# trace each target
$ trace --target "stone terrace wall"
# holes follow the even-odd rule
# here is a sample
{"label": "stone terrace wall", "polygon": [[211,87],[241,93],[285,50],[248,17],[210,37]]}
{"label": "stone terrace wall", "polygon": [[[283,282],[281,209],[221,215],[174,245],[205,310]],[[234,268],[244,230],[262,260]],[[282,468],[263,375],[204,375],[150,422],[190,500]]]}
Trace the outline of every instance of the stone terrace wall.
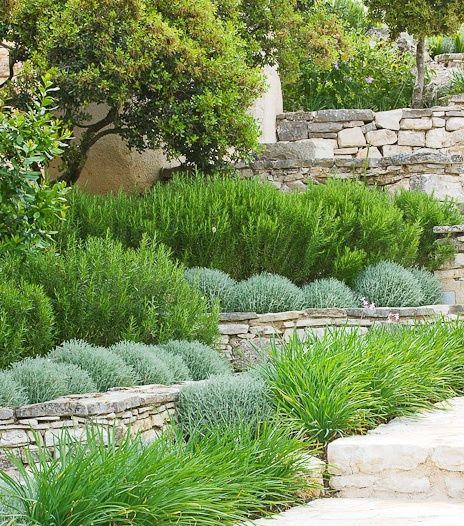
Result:
{"label": "stone terrace wall", "polygon": [[141,433],[142,438],[147,441],[154,439],[169,422],[175,410],[175,406],[180,390],[180,386],[154,386],[110,390],[108,393],[69,396],[48,402],[15,408],[0,408],[0,469],[8,470],[11,466],[5,454],[5,450],[16,454],[28,449],[33,455],[39,441],[52,449],[57,439],[65,428],[72,436],[80,437],[84,434],[87,424],[93,423],[114,428],[117,433],[124,433],[130,428],[132,434]]}
{"label": "stone terrace wall", "polygon": [[302,311],[264,314],[248,313],[225,313],[221,314],[219,330],[221,335],[219,348],[229,359],[237,370],[241,370],[248,364],[259,360],[259,349],[268,345],[273,338],[287,340],[295,334],[303,338],[309,334],[320,335],[329,327],[342,327],[348,330],[357,329],[364,333],[370,328],[378,324],[394,323],[409,324],[422,321],[433,321],[441,317],[451,320],[457,318],[464,310],[462,305],[439,305],[414,308],[379,308],[372,310],[358,308],[354,309],[309,309]]}
{"label": "stone terrace wall", "polygon": [[[402,109],[375,113],[370,110],[324,110],[316,112],[300,112],[278,115],[277,131],[279,141],[293,142],[314,139],[309,144],[313,146],[314,158],[338,158],[346,159],[371,157],[379,158],[420,151],[434,152],[445,149],[448,153],[464,153],[464,109],[457,106],[450,106],[425,109]],[[271,146],[269,150],[272,155],[273,150]]]}
{"label": "stone terrace wall", "polygon": [[436,277],[439,279],[445,293],[447,302],[451,304],[464,304],[464,225],[456,225],[452,226],[438,226],[434,228],[434,232],[438,237],[438,243],[441,239],[446,240],[451,239],[456,249],[456,254],[453,260],[444,265],[441,269],[435,272]]}
{"label": "stone terrace wall", "polygon": [[438,55],[434,56],[434,61],[448,68],[459,68],[464,66],[464,53],[447,53]]}

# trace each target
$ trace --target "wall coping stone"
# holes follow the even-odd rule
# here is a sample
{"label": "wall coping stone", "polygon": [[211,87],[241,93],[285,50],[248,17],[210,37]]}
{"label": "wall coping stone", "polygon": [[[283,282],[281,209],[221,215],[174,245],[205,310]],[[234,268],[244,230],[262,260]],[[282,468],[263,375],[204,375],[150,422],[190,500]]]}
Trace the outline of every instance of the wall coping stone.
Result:
{"label": "wall coping stone", "polygon": [[464,233],[464,224],[459,225],[441,226],[435,226],[432,231],[436,234],[441,234]]}

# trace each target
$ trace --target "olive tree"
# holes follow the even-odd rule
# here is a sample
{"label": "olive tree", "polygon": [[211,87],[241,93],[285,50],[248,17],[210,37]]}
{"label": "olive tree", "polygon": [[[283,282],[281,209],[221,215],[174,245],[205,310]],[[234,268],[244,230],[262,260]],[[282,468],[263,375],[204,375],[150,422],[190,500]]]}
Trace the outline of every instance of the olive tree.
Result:
{"label": "olive tree", "polygon": [[366,0],[366,4],[373,19],[387,24],[393,36],[397,36],[401,32],[406,31],[415,37],[417,41],[416,59],[417,69],[417,78],[412,101],[413,107],[423,107],[425,82],[425,64],[426,42],[427,37],[455,32],[464,21],[464,12],[462,0]]}
{"label": "olive tree", "polygon": [[[121,136],[129,146],[139,151],[162,147],[171,158],[183,157],[187,165],[196,165],[205,170],[252,154],[258,146],[259,129],[247,110],[265,87],[257,58],[260,54],[258,49],[251,50],[251,40],[243,38],[244,28],[234,23],[234,17],[239,17],[240,11],[232,0],[222,16],[213,0],[8,0],[7,7],[0,16],[0,41],[14,42],[10,54],[12,61],[22,63],[22,73],[9,82],[9,89],[20,102],[27,92],[31,77],[48,72],[52,81],[59,89],[56,95],[58,106],[64,121],[71,125],[79,139],[74,141],[64,154],[65,169],[62,179],[70,183],[77,182],[91,147],[104,136],[114,134]],[[104,118],[92,120],[88,109],[91,104],[105,108]]]}

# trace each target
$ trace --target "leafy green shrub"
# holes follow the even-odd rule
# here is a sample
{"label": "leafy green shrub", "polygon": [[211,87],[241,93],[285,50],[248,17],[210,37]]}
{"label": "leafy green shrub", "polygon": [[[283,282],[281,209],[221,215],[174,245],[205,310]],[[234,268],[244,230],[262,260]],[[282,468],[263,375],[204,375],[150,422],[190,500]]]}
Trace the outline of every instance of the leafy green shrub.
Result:
{"label": "leafy green shrub", "polygon": [[198,342],[176,341],[174,340],[167,343],[162,346],[167,352],[181,357],[189,369],[192,380],[204,380],[213,376],[227,374],[231,373],[230,365],[225,358],[212,348]]}
{"label": "leafy green shrub", "polygon": [[366,336],[345,330],[327,331],[322,338],[313,338],[303,342],[295,338],[289,342],[273,347],[269,361],[263,370],[278,411],[287,416],[296,430],[305,432],[309,439],[325,445],[335,438],[349,434],[359,434],[393,418],[413,414],[439,401],[447,399],[461,392],[464,386],[462,371],[464,364],[464,349],[462,345],[462,323],[437,322],[436,324],[418,324],[414,326],[381,327],[370,330]]}
{"label": "leafy green shrub", "polygon": [[185,275],[188,282],[193,286],[197,287],[208,299],[211,305],[215,300],[219,300],[221,305],[227,305],[232,287],[236,284],[236,281],[227,274],[226,273],[216,269],[194,267],[186,270]]}
{"label": "leafy green shrub", "polygon": [[11,407],[25,405],[28,403],[27,395],[19,383],[14,380],[9,372],[0,371],[0,407]]}
{"label": "leafy green shrub", "polygon": [[119,356],[127,365],[133,369],[136,375],[136,381],[137,385],[163,384],[168,385],[174,383],[174,376],[170,369],[170,364],[151,351],[149,346],[132,342],[120,342],[109,348],[109,351]]}
{"label": "leafy green shrub", "polygon": [[186,435],[191,435],[195,433],[208,431],[215,427],[224,427],[241,424],[254,427],[260,422],[268,421],[274,413],[268,397],[269,393],[263,380],[248,374],[243,374],[238,376],[221,376],[213,378],[199,384],[191,384],[183,388],[180,394],[178,409],[178,420]]}
{"label": "leafy green shrub", "polygon": [[267,274],[269,273],[262,273],[240,282],[232,288],[230,295],[229,302],[224,306],[227,311],[236,312],[253,312],[260,313],[281,312],[293,310],[301,310],[304,306],[304,297],[302,291],[288,279],[282,276]]}
{"label": "leafy green shrub", "polygon": [[[263,272],[281,274],[299,286],[323,277],[334,277],[348,283],[367,265],[387,259],[408,267],[416,265],[433,269],[453,253],[450,246],[442,254],[443,248],[434,242],[432,227],[441,224],[458,224],[463,221],[456,208],[447,203],[443,204],[424,193],[413,192],[413,199],[401,193],[398,199],[389,193],[354,181],[331,180],[325,185],[310,185],[305,193],[282,193],[267,183],[235,177],[206,179],[197,175],[196,179],[178,178],[166,185],[158,185],[142,196],[113,195],[107,196],[90,196],[76,190],[72,191],[69,218],[61,227],[60,240],[62,250],[75,242],[75,237],[85,239],[90,236],[106,237],[107,231],[127,247],[138,247],[145,233],[170,247],[174,256],[188,267],[211,267],[224,271],[238,281]],[[134,339],[149,342],[151,339],[123,336],[118,339]]]}
{"label": "leafy green shrub", "polygon": [[368,108],[379,111],[409,106],[414,85],[414,76],[412,72],[414,58],[409,54],[400,53],[396,45],[360,31],[351,33],[351,53],[347,59],[338,61],[329,69],[319,67],[313,60],[309,60],[302,65],[298,82],[284,86],[284,100],[288,111],[304,110],[309,111],[340,108]]}
{"label": "leafy green shrub", "polygon": [[119,356],[102,347],[95,347],[83,341],[75,340],[70,340],[55,348],[48,354],[48,358],[55,362],[75,365],[86,371],[94,381],[98,390],[103,392],[115,387],[122,387],[135,385],[138,379],[136,373],[131,365],[127,363]]}
{"label": "leafy green shrub", "polygon": [[232,525],[249,520],[249,516],[265,516],[278,507],[287,507],[300,500],[297,495],[304,488],[309,488],[303,477],[304,456],[303,445],[298,441],[289,437],[287,429],[274,425],[266,425],[254,433],[245,428],[221,429],[202,437],[194,436],[187,444],[179,434],[172,436],[166,433],[147,446],[129,436],[118,439],[102,431],[88,430],[84,440],[75,439],[64,431],[56,446],[58,453],[55,458],[44,445],[40,445],[35,459],[30,453],[31,466],[28,470],[18,459],[13,460],[25,484],[20,484],[4,472],[0,473],[2,484],[0,499],[5,508],[4,518],[11,516],[26,524],[53,524],[59,516],[61,524],[103,525],[118,524],[122,526],[155,524],[159,526],[206,524],[210,526]]}
{"label": "leafy green shrub", "polygon": [[305,306],[311,308],[346,308],[359,306],[355,293],[344,283],[333,278],[328,278],[315,281],[305,286],[302,290],[305,300]]}
{"label": "leafy green shrub", "polygon": [[63,183],[51,184],[44,178],[42,172],[51,160],[62,153],[70,133],[63,131],[63,123],[54,117],[52,111],[54,103],[50,94],[52,90],[50,80],[45,77],[37,89],[29,106],[20,110],[11,106],[10,101],[4,101],[0,95],[0,253],[9,252],[26,254],[30,251],[42,250],[52,244],[54,233],[54,223],[65,218],[67,189]]}
{"label": "leafy green shrub", "polygon": [[412,268],[409,270],[418,281],[422,291],[423,295],[423,303],[426,305],[432,305],[439,304],[443,302],[443,291],[441,285],[439,281],[434,275],[434,274],[424,269]]}
{"label": "leafy green shrub", "polygon": [[198,339],[211,343],[217,332],[217,310],[208,313],[207,302],[199,292],[192,290],[184,278],[183,269],[171,261],[166,247],[143,241],[137,250],[125,250],[119,242],[106,239],[89,239],[83,244],[71,243],[61,257],[51,253],[35,254],[26,260],[15,265],[8,272],[19,273],[31,282],[41,284],[52,301],[56,316],[61,321],[57,327],[58,339],[62,341],[73,338],[82,339],[98,345],[109,345],[125,339],[154,343],[172,338]]}
{"label": "leafy green shrub", "polygon": [[54,322],[54,316],[50,300],[46,296],[41,287],[22,282],[5,281],[0,283],[0,369],[24,357],[43,354],[48,351],[53,343],[55,329]]}
{"label": "leafy green shrub", "polygon": [[18,383],[27,394],[29,403],[38,403],[54,399],[65,395],[74,394],[81,394],[97,391],[96,386],[89,374],[75,365],[62,363],[56,363],[48,359],[47,358],[27,358],[14,364],[11,368],[10,373],[14,381]]}
{"label": "leafy green shrub", "polygon": [[368,267],[360,273],[355,282],[354,287],[359,296],[365,298],[378,307],[416,307],[424,304],[424,296],[419,282],[411,272],[398,264],[386,261],[384,261]]}
{"label": "leafy green shrub", "polygon": [[433,229],[435,226],[459,224],[463,223],[463,217],[456,203],[451,200],[439,201],[432,196],[419,191],[402,190],[394,195],[394,204],[402,211],[404,220],[408,223],[415,222],[421,229],[417,255],[415,261],[418,266],[425,267],[431,270],[436,270],[446,262],[454,253],[454,248],[451,242],[437,242]]}

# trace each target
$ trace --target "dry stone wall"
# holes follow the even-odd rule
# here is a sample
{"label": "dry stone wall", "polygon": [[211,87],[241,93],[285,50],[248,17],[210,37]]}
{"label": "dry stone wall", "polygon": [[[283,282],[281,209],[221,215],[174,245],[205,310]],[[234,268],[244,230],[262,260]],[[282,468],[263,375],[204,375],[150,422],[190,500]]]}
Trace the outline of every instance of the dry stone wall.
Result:
{"label": "dry stone wall", "polygon": [[7,458],[7,453],[20,454],[25,462],[28,462],[23,453],[27,450],[33,455],[41,442],[52,450],[58,438],[63,434],[64,430],[72,436],[78,438],[83,436],[88,425],[92,423],[113,429],[119,434],[123,434],[129,429],[132,434],[140,433],[143,440],[152,441],[168,425],[174,412],[181,386],[159,386],[154,385],[140,387],[110,390],[106,393],[68,396],[48,402],[15,408],[0,408],[0,469],[11,470],[11,465]]}
{"label": "dry stone wall", "polygon": [[444,54],[437,55],[434,57],[434,61],[442,65],[447,68],[460,68],[464,66],[464,53],[446,53]]}
{"label": "dry stone wall", "polygon": [[464,204],[464,98],[456,97],[450,106],[419,110],[403,109],[375,113],[370,110],[324,110],[316,112],[304,112],[288,113],[278,116],[277,125],[278,142],[267,145],[263,154],[250,165],[243,164],[238,167],[244,177],[258,177],[263,180],[267,180],[283,191],[304,190],[309,182],[324,182],[328,177],[355,178],[364,177],[369,183],[381,185],[393,189],[421,190],[435,195],[441,199],[452,197]]}
{"label": "dry stone wall", "polygon": [[451,226],[438,226],[433,229],[438,238],[438,242],[451,240],[455,247],[456,253],[453,259],[447,263],[439,270],[435,272],[436,277],[439,279],[442,287],[445,292],[446,301],[451,304],[464,304],[464,225],[455,225]]}
{"label": "dry stone wall", "polygon": [[219,348],[229,359],[236,370],[241,370],[251,363],[258,361],[260,357],[260,350],[268,346],[273,339],[280,339],[287,340],[295,334],[301,338],[311,335],[321,335],[328,327],[337,327],[349,330],[357,329],[363,334],[374,326],[380,324],[391,324],[395,323],[406,324],[431,321],[444,317],[449,320],[456,319],[464,310],[463,305],[437,305],[416,308],[336,309],[307,309],[303,311],[296,311],[264,314],[250,313],[225,313],[221,315],[219,328],[220,336]]}

